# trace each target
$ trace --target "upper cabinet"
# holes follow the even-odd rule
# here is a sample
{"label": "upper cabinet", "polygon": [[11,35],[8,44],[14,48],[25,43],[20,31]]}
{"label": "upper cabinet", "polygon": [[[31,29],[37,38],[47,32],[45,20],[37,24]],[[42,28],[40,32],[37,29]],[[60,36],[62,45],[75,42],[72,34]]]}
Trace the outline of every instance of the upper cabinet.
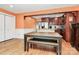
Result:
{"label": "upper cabinet", "polygon": [[41,21],[38,21],[37,24],[38,28],[41,29],[53,29],[59,27],[57,26],[65,25],[65,19],[62,17],[52,17],[54,18],[50,17],[44,17],[46,18],[41,18]]}

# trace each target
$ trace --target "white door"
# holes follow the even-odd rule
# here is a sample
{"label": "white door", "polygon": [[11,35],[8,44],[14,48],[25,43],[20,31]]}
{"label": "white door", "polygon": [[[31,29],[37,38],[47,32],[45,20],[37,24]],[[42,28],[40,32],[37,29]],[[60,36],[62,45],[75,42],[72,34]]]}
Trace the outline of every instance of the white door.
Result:
{"label": "white door", "polygon": [[6,40],[10,39],[15,38],[15,17],[13,16],[5,16],[5,36]]}
{"label": "white door", "polygon": [[0,14],[0,42],[3,41],[4,41],[4,15],[2,14]]}

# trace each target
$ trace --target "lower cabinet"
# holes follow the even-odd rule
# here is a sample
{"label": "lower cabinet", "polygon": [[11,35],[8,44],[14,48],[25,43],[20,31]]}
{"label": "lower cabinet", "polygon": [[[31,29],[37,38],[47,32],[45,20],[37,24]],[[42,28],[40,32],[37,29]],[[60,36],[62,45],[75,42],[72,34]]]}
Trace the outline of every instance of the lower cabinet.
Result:
{"label": "lower cabinet", "polygon": [[71,45],[74,47],[79,51],[79,23],[75,23],[77,24],[72,24],[71,37]]}
{"label": "lower cabinet", "polygon": [[79,23],[77,23],[76,26],[76,34],[75,45],[76,48],[79,52]]}

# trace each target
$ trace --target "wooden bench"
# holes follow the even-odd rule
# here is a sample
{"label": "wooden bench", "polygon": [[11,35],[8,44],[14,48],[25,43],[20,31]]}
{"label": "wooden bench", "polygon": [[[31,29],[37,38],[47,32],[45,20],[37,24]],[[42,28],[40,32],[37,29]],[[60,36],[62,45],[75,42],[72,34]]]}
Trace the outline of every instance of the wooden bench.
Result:
{"label": "wooden bench", "polygon": [[[30,39],[27,43],[27,51],[29,51],[29,44],[35,44],[39,45],[37,44],[43,45],[47,45],[51,46],[56,47],[56,51],[58,49],[59,45],[56,40],[47,39],[37,38],[34,38]],[[57,54],[59,54],[58,51]]]}

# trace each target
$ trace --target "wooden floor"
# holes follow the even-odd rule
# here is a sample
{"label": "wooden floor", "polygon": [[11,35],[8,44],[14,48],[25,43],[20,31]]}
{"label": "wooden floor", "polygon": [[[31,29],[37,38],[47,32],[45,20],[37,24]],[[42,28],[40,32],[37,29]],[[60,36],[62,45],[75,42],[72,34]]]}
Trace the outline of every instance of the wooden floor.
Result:
{"label": "wooden floor", "polygon": [[[8,41],[2,42],[0,44],[0,55],[56,55],[56,52],[54,48],[51,49],[48,45],[49,49],[45,48],[43,47],[45,46],[40,46],[39,48],[39,45],[36,49],[36,47],[30,48],[29,52],[24,52],[24,48],[23,50],[24,46],[23,43],[24,45],[24,43],[22,39],[13,39]],[[61,41],[63,41],[62,46],[62,55],[79,55],[79,53],[75,48],[71,47],[71,45],[63,40]]]}

